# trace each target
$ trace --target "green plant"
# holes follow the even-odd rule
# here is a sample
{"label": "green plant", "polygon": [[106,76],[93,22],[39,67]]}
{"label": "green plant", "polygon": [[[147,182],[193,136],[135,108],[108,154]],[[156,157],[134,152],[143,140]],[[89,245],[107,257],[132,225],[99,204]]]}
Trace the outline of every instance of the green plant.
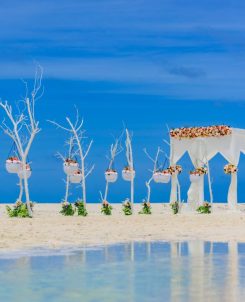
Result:
{"label": "green plant", "polygon": [[139,214],[152,214],[151,209],[151,207],[150,202],[143,201],[142,206],[142,208],[140,212],[139,210]]}
{"label": "green plant", "polygon": [[131,202],[127,199],[123,204],[122,209],[124,213],[124,214],[128,216],[128,215],[132,215],[132,209]]}
{"label": "green plant", "polygon": [[61,204],[62,208],[60,212],[62,215],[67,216],[73,216],[75,212],[75,210],[73,208],[71,203],[67,202],[64,202]]}
{"label": "green plant", "polygon": [[105,215],[111,215],[112,213],[112,209],[113,209],[111,205],[106,201],[105,200],[102,202],[101,213],[103,213]]}
{"label": "green plant", "polygon": [[177,214],[179,211],[179,202],[177,201],[173,201],[175,202],[171,202],[170,204],[173,214]]}
{"label": "green plant", "polygon": [[201,214],[210,214],[211,212],[211,204],[207,202],[204,202],[203,205],[202,205],[197,208],[197,212]]}
{"label": "green plant", "polygon": [[[10,206],[6,206],[7,213],[9,217],[20,217],[24,218],[28,217],[30,218],[28,211],[27,205],[21,202],[22,201],[17,201],[12,208]],[[30,203],[31,208],[33,208],[34,204],[32,203]]]}
{"label": "green plant", "polygon": [[84,202],[81,200],[79,200],[75,202],[75,206],[77,210],[78,214],[78,216],[87,216],[88,214],[88,213],[85,206]]}

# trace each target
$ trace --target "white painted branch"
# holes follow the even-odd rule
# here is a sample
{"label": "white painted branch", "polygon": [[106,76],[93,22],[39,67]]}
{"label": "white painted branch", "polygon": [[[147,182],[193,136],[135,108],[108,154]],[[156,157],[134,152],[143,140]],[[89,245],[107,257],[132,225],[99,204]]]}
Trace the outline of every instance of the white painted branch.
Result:
{"label": "white painted branch", "polygon": [[69,128],[65,127],[61,125],[56,122],[52,121],[48,121],[57,127],[70,133],[72,133],[73,139],[76,143],[78,149],[78,153],[80,158],[82,178],[81,187],[82,185],[82,198],[85,206],[86,208],[86,178],[87,178],[89,174],[91,174],[94,168],[94,164],[91,168],[86,174],[85,171],[85,159],[87,156],[91,148],[93,141],[90,141],[90,142],[86,151],[84,153],[83,146],[82,142],[84,138],[83,133],[85,132],[81,129],[83,125],[83,119],[80,123],[79,120],[79,115],[78,110],[77,110],[75,123],[72,123],[69,117],[66,117],[66,120],[69,126]]}
{"label": "white painted branch", "polygon": [[153,178],[152,176],[146,183],[147,191],[147,200],[145,201],[150,202],[151,192],[151,186],[150,185]]}
{"label": "white painted branch", "polygon": [[95,165],[93,165],[85,175],[85,179],[86,178],[91,174],[95,167]]}
{"label": "white painted branch", "polygon": [[19,178],[19,185],[20,189],[19,196],[17,200],[18,201],[22,201],[23,191],[23,183],[21,178]]}
{"label": "white painted branch", "polygon": [[[110,149],[109,166],[109,167],[107,168],[112,169],[113,164],[117,155],[122,151],[122,149],[119,143],[119,141],[120,137],[116,139],[114,144],[111,144]],[[107,200],[109,188],[109,183],[106,179],[106,182],[104,196],[104,200]]]}
{"label": "white painted branch", "polygon": [[[133,172],[134,166],[133,159],[132,144],[132,140],[130,135],[128,129],[126,129],[126,143],[125,141],[126,147],[126,154],[127,162],[129,167]],[[134,177],[132,177],[130,183],[131,183],[130,194],[131,197],[130,200],[132,207],[132,211],[134,211]]]}
{"label": "white painted branch", "polygon": [[[30,206],[30,200],[26,167],[27,163],[26,161],[32,144],[35,137],[40,130],[38,127],[39,123],[35,119],[34,113],[35,111],[35,107],[36,97],[38,93],[42,86],[42,78],[43,72],[42,68],[38,65],[36,72],[34,81],[34,85],[32,93],[32,100],[31,102],[28,96],[28,86],[25,81],[26,98],[22,101],[27,109],[27,113],[25,113],[25,108],[18,116],[14,115],[12,107],[7,101],[3,102],[0,102],[0,107],[4,110],[10,124],[9,127],[4,120],[1,128],[4,130],[5,134],[7,134],[14,142],[18,151],[23,171],[23,177],[24,187],[26,198],[26,202],[29,214],[32,218],[32,210]],[[22,181],[20,178],[20,194],[19,199],[22,194]],[[17,109],[18,111],[18,104]]]}
{"label": "white painted branch", "polygon": [[152,180],[153,180],[153,175],[157,169],[157,164],[159,156],[160,153],[163,152],[160,148],[159,146],[157,149],[157,151],[155,157],[155,159],[152,158],[147,151],[145,147],[144,152],[149,159],[154,163],[153,168],[154,169],[149,171],[152,173],[152,174],[150,179],[146,182],[147,192],[147,202],[150,202],[151,193],[151,189],[150,185]]}

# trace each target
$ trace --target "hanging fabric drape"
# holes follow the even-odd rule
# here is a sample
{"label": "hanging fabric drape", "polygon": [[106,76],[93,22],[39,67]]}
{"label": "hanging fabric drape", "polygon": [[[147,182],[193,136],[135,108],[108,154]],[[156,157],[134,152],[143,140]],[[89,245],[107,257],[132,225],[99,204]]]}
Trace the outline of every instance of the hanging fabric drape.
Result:
{"label": "hanging fabric drape", "polygon": [[[175,165],[187,151],[195,168],[202,165],[210,160],[219,152],[228,162],[237,166],[239,162],[240,152],[245,153],[245,129],[230,128],[230,134],[222,136],[217,135],[205,137],[194,137],[182,138],[170,136],[170,161],[172,165]],[[204,188],[203,175],[199,184],[191,183],[188,193],[188,200],[193,201],[197,198],[200,203],[204,200]],[[235,208],[237,203],[237,174],[233,173],[231,176],[231,182],[228,191],[227,201],[230,208]],[[176,196],[176,190],[177,190],[174,179],[171,188],[170,200]]]}
{"label": "hanging fabric drape", "polygon": [[174,202],[178,200],[177,191],[177,187],[178,177],[177,173],[173,173],[175,174],[172,174],[171,179],[171,189],[170,198],[170,202]]}

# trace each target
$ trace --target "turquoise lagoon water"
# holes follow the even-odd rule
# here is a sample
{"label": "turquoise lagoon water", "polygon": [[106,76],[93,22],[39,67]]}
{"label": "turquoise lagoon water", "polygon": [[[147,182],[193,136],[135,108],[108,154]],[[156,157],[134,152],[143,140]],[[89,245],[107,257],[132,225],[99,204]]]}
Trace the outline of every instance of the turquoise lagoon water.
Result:
{"label": "turquoise lagoon water", "polygon": [[123,302],[138,301],[229,301],[245,301],[245,244],[233,243],[185,242],[179,243],[156,242],[152,243],[132,243],[76,250],[61,250],[53,251],[37,249],[20,253],[0,254],[0,302],[27,302],[43,302],[56,301],[60,302],[87,301],[99,302],[108,301]]}

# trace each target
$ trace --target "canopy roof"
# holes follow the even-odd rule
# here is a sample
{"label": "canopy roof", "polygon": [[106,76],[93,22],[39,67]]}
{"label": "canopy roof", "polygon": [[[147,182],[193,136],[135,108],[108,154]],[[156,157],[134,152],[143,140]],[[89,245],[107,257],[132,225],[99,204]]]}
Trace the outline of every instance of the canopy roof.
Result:
{"label": "canopy roof", "polygon": [[229,162],[236,165],[238,164],[241,152],[245,153],[245,129],[231,128],[230,126],[222,125],[217,126],[200,127],[180,128],[174,129],[170,131],[170,136],[171,152],[170,156],[171,164],[176,164],[179,159],[187,152],[188,152],[193,163],[197,167],[214,157],[218,152]]}
{"label": "canopy roof", "polygon": [[170,136],[177,139],[191,139],[199,137],[220,137],[224,136],[229,135],[232,133],[231,127],[226,125],[214,125],[216,126],[198,127],[185,127],[173,129],[170,132]]}

